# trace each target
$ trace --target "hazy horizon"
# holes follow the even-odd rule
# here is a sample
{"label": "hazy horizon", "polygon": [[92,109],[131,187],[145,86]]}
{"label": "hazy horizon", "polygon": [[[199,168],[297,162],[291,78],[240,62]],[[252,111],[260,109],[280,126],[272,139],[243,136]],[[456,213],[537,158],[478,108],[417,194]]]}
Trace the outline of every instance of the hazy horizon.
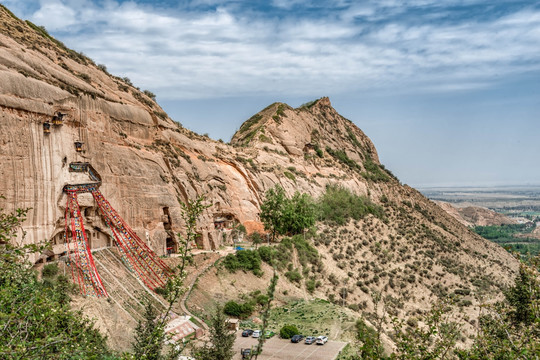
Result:
{"label": "hazy horizon", "polygon": [[539,153],[540,113],[540,4],[529,1],[506,1],[456,0],[364,1],[334,0],[322,3],[308,0],[283,1],[207,0],[166,1],[82,0],[2,0],[18,16],[46,27],[51,34],[71,48],[83,52],[99,64],[105,64],[112,74],[129,77],[135,85],[155,93],[159,103],[171,117],[193,131],[227,141],[246,119],[273,102],[284,102],[294,107],[327,95],[338,112],[352,121],[373,140],[382,162],[404,183],[415,187],[524,185],[540,183]]}

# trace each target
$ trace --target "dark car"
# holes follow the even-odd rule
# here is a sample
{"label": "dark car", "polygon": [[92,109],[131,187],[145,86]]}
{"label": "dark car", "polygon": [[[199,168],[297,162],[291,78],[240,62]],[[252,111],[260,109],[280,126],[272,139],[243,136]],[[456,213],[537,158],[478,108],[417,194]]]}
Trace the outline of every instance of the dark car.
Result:
{"label": "dark car", "polygon": [[291,338],[291,342],[296,343],[301,342],[303,340],[304,336],[302,335],[295,335]]}
{"label": "dark car", "polygon": [[243,331],[242,334],[243,337],[248,337],[252,335],[253,334],[253,330],[249,329],[247,329]]}
{"label": "dark car", "polygon": [[252,351],[250,350],[252,349],[241,349],[242,360],[243,359],[250,359]]}

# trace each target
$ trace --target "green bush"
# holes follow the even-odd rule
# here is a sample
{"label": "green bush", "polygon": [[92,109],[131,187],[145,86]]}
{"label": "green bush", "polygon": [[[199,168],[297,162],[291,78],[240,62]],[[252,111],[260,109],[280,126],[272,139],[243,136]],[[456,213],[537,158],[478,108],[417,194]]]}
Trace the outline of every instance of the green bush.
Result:
{"label": "green bush", "polygon": [[351,218],[358,220],[370,214],[382,219],[384,218],[384,209],[380,206],[371,202],[366,196],[359,196],[353,193],[349,190],[343,187],[335,185],[328,185],[325,192],[318,200],[318,216],[319,220],[325,220],[333,222],[339,225],[343,225]]}
{"label": "green bush", "polygon": [[239,317],[242,313],[242,306],[236,302],[231,300],[226,303],[224,307],[224,313],[231,316]]}
{"label": "green bush", "polygon": [[311,279],[306,281],[306,288],[309,293],[313,293],[316,287],[316,281]]}
{"label": "green bush", "polygon": [[341,150],[335,150],[327,146],[326,148],[326,152],[340,162],[348,166],[349,168],[354,169],[359,169],[360,167],[355,161],[349,158],[345,151]]}
{"label": "green bush", "polygon": [[58,266],[56,263],[53,263],[45,265],[42,271],[42,276],[46,278],[50,278],[55,276],[58,274],[59,270]]}
{"label": "green bush", "polygon": [[276,252],[274,248],[267,246],[262,246],[257,250],[262,261],[267,262],[265,263],[271,264],[273,258]]}
{"label": "green bush", "polygon": [[[265,200],[261,206],[261,212],[260,217],[265,226],[265,230],[270,230],[272,233],[272,241],[277,234],[283,235],[287,234],[292,235],[302,233],[304,229],[308,228],[314,225],[315,221],[315,205],[310,195],[303,193],[295,192],[292,198],[288,198],[284,190],[281,186],[277,185],[275,187],[268,190],[265,195]],[[291,175],[294,181],[294,175],[285,171],[285,176]]]}
{"label": "green bush", "polygon": [[285,275],[289,281],[294,282],[300,282],[300,281],[302,278],[301,274],[299,273],[297,269],[294,269],[294,270],[286,272]]}
{"label": "green bush", "polygon": [[363,177],[369,180],[376,181],[381,181],[385,182],[390,180],[390,177],[386,171],[382,166],[375,163],[371,158],[367,158],[364,163],[364,167],[366,171],[362,173]]}
{"label": "green bush", "polygon": [[289,339],[296,335],[300,333],[296,326],[292,325],[284,325],[280,330],[280,337],[284,339]]}
{"label": "green bush", "polygon": [[248,317],[253,313],[254,307],[252,303],[248,302],[244,303],[245,304],[240,304],[232,300],[226,303],[224,307],[224,313],[230,316],[233,316],[239,318],[244,319]]}
{"label": "green bush", "polygon": [[251,271],[258,276],[262,274],[261,265],[261,258],[258,251],[248,250],[242,250],[235,253],[227,255],[223,261],[223,265],[231,272],[235,272],[238,270]]}

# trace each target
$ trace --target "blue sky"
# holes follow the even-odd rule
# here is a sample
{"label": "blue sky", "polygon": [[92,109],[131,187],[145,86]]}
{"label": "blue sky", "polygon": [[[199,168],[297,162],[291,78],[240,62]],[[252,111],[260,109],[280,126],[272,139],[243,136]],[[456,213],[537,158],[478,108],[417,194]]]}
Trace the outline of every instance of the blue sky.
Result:
{"label": "blue sky", "polygon": [[228,141],[244,120],[276,100],[295,106],[322,96],[329,96],[334,106],[341,114],[355,122],[375,143],[382,162],[404,182],[414,186],[540,184],[540,1],[420,0],[388,0],[366,1],[332,0],[215,1],[211,0],[156,1],[78,0],[0,0],[18,16],[44,26],[56,37],[70,47],[87,55],[116,75],[129,77],[137,86],[153,91],[170,116],[192,130]]}

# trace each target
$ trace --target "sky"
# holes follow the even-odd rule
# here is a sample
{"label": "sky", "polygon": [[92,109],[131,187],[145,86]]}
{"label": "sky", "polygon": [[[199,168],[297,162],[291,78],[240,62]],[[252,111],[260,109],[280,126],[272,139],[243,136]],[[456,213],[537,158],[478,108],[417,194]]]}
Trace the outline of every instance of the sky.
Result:
{"label": "sky", "polygon": [[172,118],[191,130],[227,141],[247,118],[274,102],[284,102],[294,107],[327,95],[336,110],[352,121],[373,140],[382,162],[404,183],[418,187],[443,186],[487,186],[540,184],[540,1],[458,0],[265,0],[181,0],[177,1],[157,0],[0,0],[6,6],[18,16],[43,26],[54,36],[71,48],[82,52],[99,64],[104,64],[111,74],[129,77],[136,86],[156,93],[158,102]]}

